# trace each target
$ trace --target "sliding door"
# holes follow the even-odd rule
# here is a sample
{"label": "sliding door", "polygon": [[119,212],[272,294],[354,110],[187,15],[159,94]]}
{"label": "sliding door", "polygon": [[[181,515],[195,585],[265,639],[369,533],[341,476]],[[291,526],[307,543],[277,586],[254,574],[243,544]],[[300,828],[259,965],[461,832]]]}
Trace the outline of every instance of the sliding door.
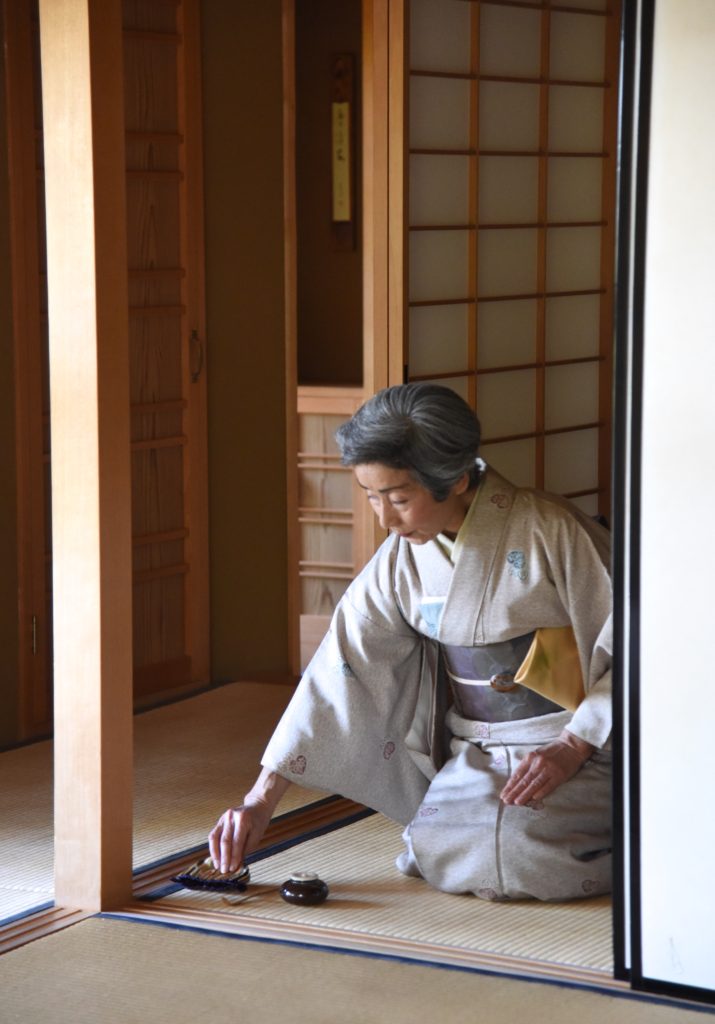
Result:
{"label": "sliding door", "polygon": [[209,681],[206,407],[205,340],[203,300],[201,89],[199,54],[199,13],[197,0],[124,0],[125,93],[132,434],[132,489],[134,572],[134,643],[135,693],[138,698]]}
{"label": "sliding door", "polygon": [[627,138],[635,155],[630,205],[623,205],[623,240],[630,247],[630,273],[623,283],[631,299],[619,318],[622,346],[631,350],[630,399],[622,379],[620,388],[621,438],[630,484],[623,497],[623,535],[618,529],[619,559],[625,571],[616,614],[624,655],[622,693],[616,709],[629,711],[624,818],[632,840],[623,871],[630,881],[630,930],[623,945],[635,988],[715,1003],[715,897],[708,881],[715,840],[715,816],[710,789],[715,770],[712,722],[715,705],[710,678],[708,638],[712,627],[711,583],[715,568],[710,536],[715,490],[711,469],[715,427],[712,397],[715,362],[711,276],[715,258],[712,229],[715,218],[712,167],[715,150],[715,116],[708,101],[715,87],[712,41],[715,36],[715,9],[696,0],[657,0],[653,23],[653,4],[633,3],[629,12],[633,66],[641,65],[628,99],[639,130]]}
{"label": "sliding door", "polygon": [[[130,352],[135,696],[142,701],[209,681],[206,407],[202,212],[200,46],[197,0],[123,0],[123,21]],[[6,65],[18,469],[18,537],[20,641],[20,739],[48,732],[52,721],[52,570],[50,490],[51,456],[47,338],[42,110],[38,12],[35,0],[5,0]]]}
{"label": "sliding door", "polygon": [[[610,513],[610,417],[619,5],[599,0],[567,4],[510,3],[499,0],[408,0],[404,6],[404,39],[391,27],[391,65],[404,86],[393,85],[390,116],[391,204],[391,307],[391,366],[407,380],[437,380],[454,388],[475,407],[483,424],[484,457],[516,482],[569,495],[588,513]],[[395,148],[400,118],[403,124],[404,151]]]}

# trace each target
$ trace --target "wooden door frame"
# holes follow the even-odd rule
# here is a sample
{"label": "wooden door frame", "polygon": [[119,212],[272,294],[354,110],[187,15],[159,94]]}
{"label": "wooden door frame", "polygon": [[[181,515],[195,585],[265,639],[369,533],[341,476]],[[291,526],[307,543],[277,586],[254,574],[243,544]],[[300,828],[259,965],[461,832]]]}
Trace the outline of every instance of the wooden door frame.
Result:
{"label": "wooden door frame", "polygon": [[[362,167],[363,327],[363,393],[366,398],[389,384],[402,382],[402,346],[404,309],[389,290],[390,273],[395,279],[403,266],[404,227],[399,227],[403,216],[400,205],[391,200],[404,183],[404,79],[390,80],[390,60],[404,62],[404,0],[362,0],[362,128],[361,133]],[[289,655],[292,674],[300,676],[300,609],[298,497],[297,328],[297,262],[295,124],[296,98],[295,71],[295,13],[297,0],[282,0],[283,37],[284,249],[286,420],[287,546]],[[366,552],[375,550],[384,537],[374,516],[359,517],[357,544]],[[399,158],[390,164],[391,146]],[[390,121],[391,110],[403,112]]]}

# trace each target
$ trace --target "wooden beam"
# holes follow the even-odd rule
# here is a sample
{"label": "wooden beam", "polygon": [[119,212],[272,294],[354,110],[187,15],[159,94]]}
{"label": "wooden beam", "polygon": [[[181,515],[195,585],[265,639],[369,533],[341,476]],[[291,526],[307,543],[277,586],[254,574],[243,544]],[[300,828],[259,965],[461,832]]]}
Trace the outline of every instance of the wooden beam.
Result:
{"label": "wooden beam", "polygon": [[55,894],[57,905],[94,911],[118,905],[131,893],[132,762],[132,649],[127,276],[121,0],[39,0],[44,121],[50,356],[55,662]]}

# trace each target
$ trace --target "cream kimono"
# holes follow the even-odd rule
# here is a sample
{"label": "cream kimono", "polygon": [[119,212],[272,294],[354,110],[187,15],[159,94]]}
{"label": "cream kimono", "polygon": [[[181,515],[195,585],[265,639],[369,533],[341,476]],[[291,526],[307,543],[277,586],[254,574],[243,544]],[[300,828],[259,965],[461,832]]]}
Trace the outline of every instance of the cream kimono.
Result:
{"label": "cream kimono", "polygon": [[[455,564],[436,540],[419,546],[392,535],[348,589],[335,612],[330,629],[309,666],[264,755],[263,764],[292,781],[345,795],[406,824],[406,848],[397,866],[448,892],[471,892],[488,899],[520,898],[561,899],[607,891],[610,886],[610,759],[605,750],[611,729],[610,658],[611,593],[607,533],[563,500],[513,486],[488,468],[457,539]],[[599,748],[574,777],[536,806],[503,805],[498,793],[525,753],[557,737],[564,727]],[[571,626],[581,672],[581,698],[575,712],[512,682],[535,631]],[[466,711],[460,695],[477,700]]]}

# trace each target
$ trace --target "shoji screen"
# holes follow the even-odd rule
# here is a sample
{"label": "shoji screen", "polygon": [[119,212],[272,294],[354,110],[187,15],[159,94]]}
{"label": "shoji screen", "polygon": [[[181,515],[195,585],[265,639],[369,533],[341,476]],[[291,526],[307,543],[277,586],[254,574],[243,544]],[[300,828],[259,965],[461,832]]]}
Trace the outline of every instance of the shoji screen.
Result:
{"label": "shoji screen", "polygon": [[405,90],[407,159],[405,363],[409,380],[439,380],[453,387],[474,405],[482,421],[485,458],[516,482],[571,495],[588,513],[609,512],[610,422],[615,135],[617,91],[618,16],[612,1],[574,0],[567,5],[491,0],[411,0],[407,7],[409,65]]}

